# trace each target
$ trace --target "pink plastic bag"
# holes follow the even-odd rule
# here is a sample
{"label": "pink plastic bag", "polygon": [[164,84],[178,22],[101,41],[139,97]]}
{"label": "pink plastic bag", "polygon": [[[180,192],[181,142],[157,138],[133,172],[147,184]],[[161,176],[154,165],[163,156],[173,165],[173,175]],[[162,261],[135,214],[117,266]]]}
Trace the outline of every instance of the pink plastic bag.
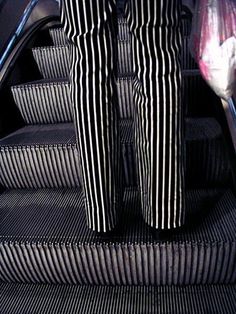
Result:
{"label": "pink plastic bag", "polygon": [[233,95],[233,87],[236,82],[236,0],[198,0],[195,9],[193,24],[190,42],[190,49],[192,54],[199,65],[200,72],[204,78],[216,93],[220,97],[227,100]]}

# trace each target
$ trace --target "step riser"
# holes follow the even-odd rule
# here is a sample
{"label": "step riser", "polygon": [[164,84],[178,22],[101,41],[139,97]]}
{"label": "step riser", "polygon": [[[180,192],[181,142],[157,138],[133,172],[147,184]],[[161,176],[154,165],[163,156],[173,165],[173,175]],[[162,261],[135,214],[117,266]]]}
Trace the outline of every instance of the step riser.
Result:
{"label": "step riser", "polygon": [[[55,46],[61,46],[68,45],[68,41],[64,32],[62,28],[53,28],[49,30],[50,35]],[[121,41],[128,41],[132,38],[130,38],[130,33],[126,22],[124,18],[118,18],[118,40]],[[187,26],[186,24],[186,32],[187,30],[188,24]]]}
{"label": "step riser", "polygon": [[57,46],[62,46],[67,45],[69,44],[65,34],[62,28],[51,28],[53,29],[49,29],[49,33],[52,39],[54,45]]}
{"label": "step riser", "polygon": [[[59,46],[55,47],[35,48],[31,51],[33,52],[33,56],[38,66],[40,72],[45,79],[65,78],[69,77],[70,65],[70,55],[69,50],[67,46]],[[133,72],[131,50],[130,44],[125,41],[119,43],[118,48],[118,68],[117,68],[119,76],[130,76]]]}
{"label": "step riser", "polygon": [[0,178],[0,185],[10,189],[13,188],[48,188],[71,187],[75,187],[80,186],[80,176],[79,171],[77,149],[73,146],[61,147],[48,146],[44,147],[27,147],[5,150],[7,149],[0,149],[0,165],[1,169]]}
{"label": "step riser", "polygon": [[86,225],[86,216],[83,206],[83,195],[80,190],[15,191],[6,191],[1,197],[3,216],[2,239],[0,243],[0,255],[1,261],[0,280],[8,282],[77,284],[102,285],[172,285],[227,283],[234,283],[236,279],[236,259],[235,222],[235,198],[231,192],[221,192],[222,196],[216,197],[217,191],[192,191],[187,193],[186,226],[180,230],[173,231],[166,241],[154,241],[150,228],[145,224],[141,213],[139,192],[129,189],[125,191],[123,210],[115,233],[105,240],[88,229]]}
{"label": "step riser", "polygon": [[[73,113],[70,94],[70,86],[69,82],[59,82],[53,83],[39,83],[16,86],[12,87],[12,93],[16,104],[26,124],[39,124],[62,123],[72,122],[73,118]],[[130,78],[124,78],[117,81],[117,87],[119,107],[119,117],[122,119],[129,119],[133,117],[133,108],[132,85],[133,80]]]}
{"label": "step riser", "polygon": [[126,244],[122,245],[91,245],[41,244],[9,244],[0,244],[2,265],[1,281],[7,282],[70,284],[111,285],[177,285],[231,283],[235,283],[236,275],[236,247],[235,243],[230,244],[226,243],[215,243],[215,245],[210,245],[198,243],[194,244],[156,244],[130,245]]}
{"label": "step riser", "polygon": [[[16,86],[12,87],[12,93],[16,104],[26,124],[40,124],[61,123],[72,122],[73,117],[70,94],[70,84],[67,82],[59,82],[53,83],[39,83]],[[133,78],[120,78],[117,81],[118,105],[120,119],[132,119],[134,115],[133,86]],[[200,76],[190,78],[186,76],[183,81],[183,88],[187,91],[183,93],[184,97],[183,99],[184,107],[187,111],[189,102],[191,103],[195,109],[201,100],[199,98],[199,88],[204,89],[205,86]]]}
{"label": "step riser", "polygon": [[[118,72],[124,75],[128,73],[132,73],[133,69],[131,60],[133,59],[131,56],[131,37],[127,23],[125,19],[121,18],[118,21],[118,37],[117,35],[118,41],[118,60],[122,60],[119,63],[119,67]],[[182,32],[183,36],[182,45],[182,53],[181,57],[182,63],[182,69],[196,69],[197,65],[189,51],[189,40],[191,25],[191,21],[185,19],[182,22]],[[50,35],[52,39],[55,46],[61,46],[68,45],[68,41],[62,28],[57,28],[55,29],[50,29]]]}
{"label": "step riser", "polygon": [[[230,168],[225,161],[227,158],[226,154],[222,155],[224,146],[222,140],[220,138],[214,142],[207,141],[186,142],[186,164],[185,168],[186,184],[189,188],[198,187],[204,188],[205,187],[224,186],[228,182],[230,174]],[[138,186],[138,175],[135,149],[134,145],[127,144],[122,146],[122,155],[124,178],[126,187]]]}
{"label": "step riser", "polygon": [[52,48],[46,48],[48,47],[42,48],[36,48],[32,50],[35,60],[42,75],[45,79],[60,78],[67,78],[69,75],[69,62],[70,64],[69,52],[68,48],[65,46],[60,46],[62,47]]}
{"label": "step riser", "polygon": [[[118,40],[121,41],[130,41],[131,39],[129,28],[127,24],[126,19],[122,17],[119,17],[117,23],[118,21]],[[54,45],[59,46],[68,44],[68,41],[62,28],[60,27],[58,28],[54,28],[49,30],[51,38],[52,38]],[[191,20],[185,18],[183,19],[182,20],[181,27],[184,38],[190,36],[191,24]]]}
{"label": "step riser", "polygon": [[[55,47],[33,48],[33,55],[40,71],[43,77],[47,79],[52,78],[65,78],[69,76],[70,62],[70,55],[69,51],[68,46],[55,46]],[[118,41],[118,53],[117,60],[118,58],[117,66],[118,76],[126,77],[133,74],[133,65],[132,60],[133,60],[131,48],[130,41]],[[190,55],[183,52],[182,60],[181,62],[183,70],[189,69],[197,69],[196,64]],[[184,46],[188,47],[188,42],[184,42]]]}
{"label": "step riser", "polygon": [[3,298],[2,313],[7,314],[32,313],[45,313],[56,314],[60,313],[73,314],[79,314],[83,313],[90,314],[145,314],[165,314],[169,313],[174,314],[195,314],[200,313],[208,314],[212,313],[223,314],[235,314],[236,310],[235,293],[235,286],[223,285],[180,287],[171,286],[159,287],[122,287],[60,286],[47,285],[1,284],[1,289]]}
{"label": "step riser", "polygon": [[[78,151],[75,144],[36,145],[38,144],[16,146],[12,145],[4,146],[0,149],[0,185],[9,188],[42,188],[65,187],[76,187],[80,186],[80,170],[78,158]],[[209,126],[213,136],[209,134],[209,139],[201,135],[202,131],[201,126],[194,126],[191,121],[195,120],[186,120],[187,129],[186,148],[186,182],[188,188],[199,187],[207,187],[224,186],[228,182],[230,174],[230,167],[221,133],[220,127],[214,124]],[[122,120],[121,125],[121,147],[122,165],[125,187],[138,186],[138,174],[136,164],[136,151],[134,143],[134,137],[131,120]],[[74,132],[73,125],[69,130],[69,136],[73,136]],[[196,133],[195,138],[191,138],[191,132]],[[32,139],[34,143],[34,136],[32,133]],[[213,132],[212,128],[217,128]]]}
{"label": "step riser", "polygon": [[24,85],[20,86],[12,87],[12,93],[16,104],[19,109],[24,120],[26,124],[48,124],[59,123],[72,122],[72,108],[70,98],[70,86],[68,82],[62,83],[49,83],[30,85]]}
{"label": "step riser", "polygon": [[123,76],[128,76],[132,74],[133,72],[133,67],[132,60],[133,60],[131,48],[131,42],[129,41],[122,41],[118,42],[118,54],[117,59],[118,57],[118,75]]}

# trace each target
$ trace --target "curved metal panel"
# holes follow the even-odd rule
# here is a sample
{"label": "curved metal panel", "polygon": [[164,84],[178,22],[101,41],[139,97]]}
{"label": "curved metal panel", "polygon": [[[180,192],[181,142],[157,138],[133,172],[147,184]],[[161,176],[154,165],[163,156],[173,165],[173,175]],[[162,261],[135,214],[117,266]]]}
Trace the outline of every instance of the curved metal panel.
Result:
{"label": "curved metal panel", "polygon": [[19,53],[24,45],[29,39],[35,31],[50,21],[59,18],[60,13],[59,6],[59,1],[55,0],[31,0],[24,12],[14,33],[10,39],[6,48],[0,59],[0,86],[2,82],[12,63],[15,58]]}

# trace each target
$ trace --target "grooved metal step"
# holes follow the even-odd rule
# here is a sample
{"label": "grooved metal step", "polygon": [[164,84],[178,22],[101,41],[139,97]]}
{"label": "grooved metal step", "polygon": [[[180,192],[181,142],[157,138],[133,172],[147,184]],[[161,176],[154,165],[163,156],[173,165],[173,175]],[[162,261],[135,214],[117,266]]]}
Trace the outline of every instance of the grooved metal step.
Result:
{"label": "grooved metal step", "polygon": [[43,78],[47,79],[52,78],[50,79],[59,78],[67,78],[69,74],[69,65],[70,61],[68,48],[67,46],[58,46],[56,47],[41,47],[33,48],[32,50],[33,56],[38,66],[39,70],[43,77]]}
{"label": "grooved metal step", "polygon": [[[199,72],[197,73],[198,66],[191,55],[189,49],[189,39],[191,28],[191,19],[185,16],[182,20],[182,31],[183,35],[181,59],[181,63],[183,71],[183,106],[184,106],[186,115],[191,116],[196,116],[200,109],[210,105],[209,103],[218,101],[217,99],[202,78]],[[132,75],[133,70],[132,68],[131,45],[131,39],[126,20],[123,18],[118,18],[118,74],[123,77]],[[62,28],[50,29],[50,33],[55,45],[66,45],[67,43]],[[191,75],[185,75],[186,70],[192,70]],[[122,116],[122,118],[131,118],[127,114],[126,116]],[[131,107],[132,105],[131,111],[133,111],[133,105],[131,101]],[[132,98],[132,91],[129,96]]]}
{"label": "grooved metal step", "polygon": [[64,46],[68,44],[68,40],[66,36],[62,27],[54,27],[49,29],[49,33],[52,39],[54,45],[57,46]]}
{"label": "grooved metal step", "polygon": [[[212,118],[202,118],[194,119],[186,118],[186,125],[185,139],[186,147],[186,187],[207,187],[224,186],[226,185],[230,175],[230,164],[220,126],[216,120]],[[123,120],[121,123],[122,152],[124,171],[124,177],[126,186],[136,186],[138,183],[137,176],[136,157],[134,143],[134,132],[131,120]]]}
{"label": "grooved metal step", "polygon": [[[55,46],[63,46],[68,44],[68,39],[67,39],[62,27],[54,27],[49,29],[49,33]],[[130,37],[130,33],[128,29],[126,20],[122,17],[118,17],[117,21],[118,29],[118,38],[116,38],[120,41],[126,41],[131,39]]]}
{"label": "grooved metal step", "polygon": [[[62,124],[50,125],[37,125],[24,127],[4,138],[0,140],[0,185],[9,188],[31,188],[76,187],[80,185],[80,174],[78,162],[78,151],[76,145],[76,141],[74,127],[72,123]],[[230,163],[226,152],[221,130],[219,125],[214,119],[208,118],[203,119],[186,119],[186,171],[187,187],[207,187],[225,186],[228,182],[230,174]],[[136,154],[135,154],[133,129],[131,120],[121,120],[120,125],[121,130],[122,156],[122,165],[124,173],[125,186],[137,186]]]}
{"label": "grooved metal step", "polygon": [[[12,93],[16,104],[26,124],[41,124],[71,122],[73,118],[70,94],[70,84],[68,79],[42,79],[44,80],[30,82],[12,87]],[[187,116],[198,109],[199,111],[199,104],[203,106],[208,104],[208,101],[211,97],[212,92],[200,76],[198,70],[184,70],[183,89],[183,107],[185,110]],[[132,119],[134,115],[133,86],[133,76],[118,77],[116,84],[118,96],[118,103],[119,117],[123,119]]]}
{"label": "grooved metal step", "polygon": [[58,80],[43,80],[15,86],[11,88],[14,99],[17,106],[26,124],[46,124],[61,123],[72,122],[73,117],[71,101],[70,96],[70,85],[68,81],[64,79]]}
{"label": "grooved metal step", "polygon": [[[70,55],[69,50],[67,45],[62,46],[58,46],[38,47],[32,49],[33,56],[38,66],[39,70],[43,77],[47,79],[52,78],[52,79],[59,78],[65,78],[69,76],[70,66]],[[130,76],[133,72],[131,59],[131,47],[128,41],[118,41],[118,74],[121,76]]]}
{"label": "grooved metal step", "polygon": [[0,140],[0,185],[9,188],[21,188],[72,187],[79,186],[79,174],[78,157],[75,142],[75,134],[73,124],[60,124],[56,125],[44,125],[26,126]]}
{"label": "grooved metal step", "polygon": [[235,285],[231,286],[221,285],[216,286],[166,287],[92,287],[64,286],[9,284],[1,284],[2,300],[0,307],[1,314],[16,314],[23,313],[38,314],[45,313],[56,314],[60,313],[73,314],[79,314],[83,313],[90,314],[166,314],[191,314],[196,313],[207,314],[211,313],[224,314],[235,314],[236,310],[236,290]]}
{"label": "grooved metal step", "polygon": [[[73,116],[70,92],[70,82],[66,79],[58,79],[56,80],[44,80],[32,82],[15,86],[11,88],[14,99],[17,106],[26,124],[39,124],[62,123],[72,122]],[[117,86],[119,109],[119,117],[129,119],[133,117],[133,108],[132,85],[132,77],[127,77],[117,79]]]}
{"label": "grooved metal step", "polygon": [[1,263],[0,274],[0,280],[7,282],[69,284],[112,285],[169,285],[235,283],[236,273],[236,199],[231,191],[207,190],[196,190],[188,191],[187,198],[186,225],[178,230],[174,230],[163,240],[153,239],[152,232],[144,222],[141,214],[139,194],[137,190],[127,189],[124,195],[124,204],[122,208],[120,220],[115,231],[104,238],[94,233],[87,228],[82,194],[79,189],[49,189],[45,190],[12,190],[4,192],[0,197],[1,229],[0,252]]}
{"label": "grooved metal step", "polygon": [[[70,55],[69,50],[67,45],[62,46],[58,46],[38,47],[32,49],[33,56],[43,77],[47,79],[64,78],[68,77],[70,68]],[[117,61],[118,59],[118,76],[128,77],[133,75],[133,71],[132,54],[130,41],[124,40],[123,41],[119,41],[117,46],[118,50]],[[183,48],[182,57],[182,70],[192,70],[196,69],[196,65],[189,53],[185,53]],[[188,46],[188,42],[184,41],[184,46]]]}

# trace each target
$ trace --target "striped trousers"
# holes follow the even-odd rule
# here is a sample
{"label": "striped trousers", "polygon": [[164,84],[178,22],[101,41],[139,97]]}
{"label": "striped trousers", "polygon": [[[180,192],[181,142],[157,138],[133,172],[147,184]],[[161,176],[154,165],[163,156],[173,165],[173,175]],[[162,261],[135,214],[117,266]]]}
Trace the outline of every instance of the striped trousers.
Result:
{"label": "striped trousers", "polygon": [[[126,0],[125,13],[132,37],[132,54],[134,73],[133,88],[135,140],[139,178],[139,184],[143,216],[147,224],[155,228],[162,229],[176,228],[183,224],[185,211],[183,161],[183,122],[181,102],[181,81],[180,58],[181,41],[180,26],[180,0]],[[70,74],[72,99],[83,182],[86,213],[89,228],[101,232],[109,231],[116,225],[122,203],[122,190],[120,158],[119,119],[116,85],[117,73],[117,41],[116,0],[62,0],[62,21],[65,32],[70,42],[71,62],[71,70]]]}

